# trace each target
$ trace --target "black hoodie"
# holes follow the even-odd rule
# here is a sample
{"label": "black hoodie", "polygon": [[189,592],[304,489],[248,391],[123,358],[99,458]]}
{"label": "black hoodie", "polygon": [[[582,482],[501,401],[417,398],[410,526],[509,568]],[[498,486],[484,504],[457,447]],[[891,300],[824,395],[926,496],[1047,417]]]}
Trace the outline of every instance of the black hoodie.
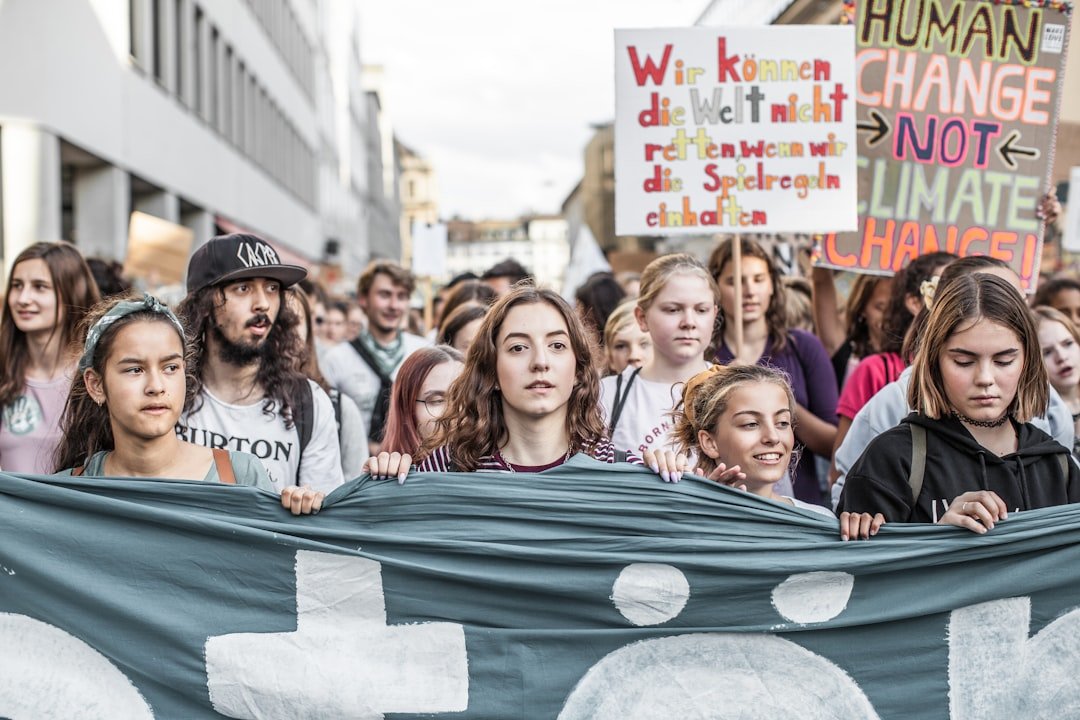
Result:
{"label": "black hoodie", "polygon": [[[897,426],[881,434],[872,441],[848,473],[837,511],[882,513],[888,522],[937,522],[957,496],[967,491],[992,490],[1000,496],[1010,511],[1034,509],[1080,501],[1080,469],[1069,459],[1067,477],[1063,476],[1061,456],[1070,452],[1044,432],[1030,424],[1012,421],[1019,439],[1017,452],[999,456],[979,444],[959,421],[951,417],[936,420],[912,412]],[[912,464],[912,438],[910,424],[916,424],[926,428],[926,457],[923,486],[916,505],[912,506],[909,480]]]}

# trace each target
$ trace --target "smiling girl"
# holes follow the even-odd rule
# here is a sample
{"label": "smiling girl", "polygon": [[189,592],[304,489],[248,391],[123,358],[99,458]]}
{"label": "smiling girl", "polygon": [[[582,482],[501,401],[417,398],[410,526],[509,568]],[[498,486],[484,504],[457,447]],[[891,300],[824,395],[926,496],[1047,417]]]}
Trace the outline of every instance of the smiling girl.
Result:
{"label": "smiling girl", "polygon": [[[89,329],[63,418],[64,438],[57,450],[55,467],[63,474],[110,477],[163,478],[251,485],[275,493],[261,461],[246,453],[211,449],[179,440],[175,430],[176,421],[195,393],[188,376],[190,350],[183,328],[176,316],[156,299],[147,295],[112,298],[95,307],[87,318]],[[295,514],[318,511],[323,495],[309,488],[289,487],[281,495],[281,503]]]}
{"label": "smiling girl", "polygon": [[[756,365],[715,366],[696,375],[686,383],[680,408],[675,414],[675,432],[683,452],[699,456],[697,474],[772,501],[807,510],[833,518],[832,512],[822,506],[805,502],[776,492],[775,487],[791,464],[795,442],[794,432],[795,402],[790,386],[782,372],[772,368]],[[867,537],[876,533],[884,518],[858,515],[844,519],[841,529],[842,538]]]}
{"label": "smiling girl", "polygon": [[[830,458],[836,431],[837,385],[831,362],[821,341],[808,332],[787,327],[779,270],[761,246],[747,238],[741,238],[741,297],[736,297],[732,241],[726,241],[717,246],[709,259],[709,269],[720,288],[723,323],[715,358],[718,364],[761,364],[781,369],[788,375],[796,402],[796,439],[805,447],[793,469],[792,480],[796,497],[817,504],[824,503],[823,484],[815,466],[815,454]],[[737,349],[734,322],[736,304],[742,307],[742,347]]]}
{"label": "smiling girl", "polygon": [[1019,292],[1006,280],[986,272],[959,277],[936,296],[916,353],[908,396],[913,412],[898,425],[875,438],[849,472],[838,509],[846,511],[882,513],[888,522],[939,522],[984,533],[1014,510],[1026,510],[1080,501],[1080,469],[1068,459],[1068,450],[1028,421],[1047,410],[1049,389],[1034,321]]}
{"label": "smiling girl", "polygon": [[628,366],[621,374],[604,378],[601,382],[600,399],[613,442],[620,448],[628,448],[641,455],[647,450],[666,451],[674,449],[670,414],[680,398],[681,385],[708,366],[705,358],[716,317],[719,291],[706,269],[692,255],[674,254],[660,257],[650,263],[642,273],[635,317],[642,332],[648,333],[652,342],[652,356],[640,367]]}
{"label": "smiling girl", "polygon": [[0,465],[7,471],[43,474],[51,472],[53,455],[61,438],[59,422],[74,374],[79,342],[78,327],[86,313],[100,298],[90,270],[80,253],[67,242],[33,244],[16,257],[8,281],[3,317],[0,323],[0,405],[3,409],[0,419]]}

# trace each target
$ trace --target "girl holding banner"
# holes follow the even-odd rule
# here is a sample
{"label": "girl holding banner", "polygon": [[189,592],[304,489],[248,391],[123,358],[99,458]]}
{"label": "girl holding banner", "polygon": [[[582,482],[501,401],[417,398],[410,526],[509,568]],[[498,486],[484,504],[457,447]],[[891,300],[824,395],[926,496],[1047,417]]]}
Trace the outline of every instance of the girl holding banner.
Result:
{"label": "girl holding banner", "polygon": [[[715,365],[686,382],[679,409],[675,414],[675,433],[682,452],[699,457],[696,473],[709,479],[769,500],[833,517],[833,512],[819,505],[805,502],[776,492],[776,486],[790,466],[794,447],[795,400],[790,386],[782,371],[761,365]],[[852,513],[841,520],[841,539],[858,538],[866,539],[876,533],[885,519],[880,515]]]}
{"label": "girl holding banner", "polygon": [[888,522],[938,522],[985,533],[1015,510],[1026,510],[1080,501],[1080,468],[1070,459],[1069,450],[1028,421],[1048,410],[1049,387],[1033,316],[1015,287],[997,275],[981,272],[961,276],[938,289],[915,355],[907,402],[916,410],[895,427],[874,438],[848,474],[838,511],[881,513]]}
{"label": "girl holding banner", "polygon": [[[781,369],[788,374],[796,402],[797,421],[794,434],[804,448],[792,472],[795,497],[816,504],[823,504],[823,489],[815,465],[815,455],[831,457],[836,431],[837,386],[830,359],[820,340],[810,333],[787,327],[780,273],[770,257],[760,245],[743,236],[740,240],[741,263],[733,261],[734,244],[730,239],[716,246],[709,260],[709,270],[720,286],[722,329],[716,350],[716,362],[725,365],[735,363],[768,365]],[[741,294],[736,295],[736,273],[740,265]],[[741,342],[734,326],[741,311]]]}
{"label": "girl holding banner", "polygon": [[[172,312],[152,296],[118,296],[97,305],[87,317],[89,329],[62,420],[63,438],[57,451],[56,466],[61,474],[107,477],[168,478],[254,486],[274,493],[274,489],[259,459],[246,453],[211,449],[181,441],[174,430],[180,415],[193,396],[194,384],[187,382],[189,347],[182,324]],[[311,488],[288,487],[281,494],[282,505],[296,514],[318,512],[324,495]]]}
{"label": "girl holding banner", "polygon": [[[553,290],[522,285],[498,300],[488,313],[477,337],[468,352],[462,374],[450,385],[444,412],[431,439],[424,443],[425,458],[418,469],[423,472],[541,472],[561,465],[574,455],[581,452],[605,463],[624,461],[642,465],[642,460],[630,452],[618,450],[607,437],[598,402],[599,384],[587,332],[571,307]],[[395,477],[403,483],[413,460],[408,453],[383,453],[368,460],[368,469],[374,477]],[[668,453],[645,453],[644,463],[667,480],[678,481],[685,467],[685,458]]]}

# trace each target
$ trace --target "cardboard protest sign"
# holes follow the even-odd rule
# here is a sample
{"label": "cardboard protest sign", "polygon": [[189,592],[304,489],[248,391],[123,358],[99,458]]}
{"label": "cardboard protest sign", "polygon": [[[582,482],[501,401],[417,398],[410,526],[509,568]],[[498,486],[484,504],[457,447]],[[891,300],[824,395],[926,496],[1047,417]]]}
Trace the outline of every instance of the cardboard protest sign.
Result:
{"label": "cardboard protest sign", "polygon": [[858,233],[826,237],[820,246],[819,263],[833,268],[890,275],[918,255],[943,249],[961,255],[986,254],[1005,260],[1021,275],[1024,286],[1032,290],[1037,279],[1043,227],[1035,212],[1041,197],[1049,188],[1064,73],[1070,7],[1068,3],[971,0],[872,0],[846,4],[846,16],[856,28],[860,223]]}
{"label": "cardboard protest sign", "polygon": [[616,232],[620,235],[708,234],[718,232],[852,231],[856,226],[853,40],[851,27],[692,28],[615,31],[616,113],[615,129]]}
{"label": "cardboard protest sign", "polygon": [[188,228],[148,214],[136,211],[131,214],[127,252],[123,272],[127,277],[140,279],[149,287],[181,283],[184,277],[194,238],[193,232]]}
{"label": "cardboard protest sign", "polygon": [[405,485],[363,478],[334,491],[318,516],[292,517],[274,495],[252,488],[200,482],[0,475],[0,718],[398,718],[621,720],[632,718],[968,719],[1074,717],[1080,698],[1080,505],[1016,513],[984,535],[944,526],[889,525],[867,542],[840,542],[837,520],[694,478],[669,486],[643,469],[576,456],[561,467],[538,474],[411,475]]}

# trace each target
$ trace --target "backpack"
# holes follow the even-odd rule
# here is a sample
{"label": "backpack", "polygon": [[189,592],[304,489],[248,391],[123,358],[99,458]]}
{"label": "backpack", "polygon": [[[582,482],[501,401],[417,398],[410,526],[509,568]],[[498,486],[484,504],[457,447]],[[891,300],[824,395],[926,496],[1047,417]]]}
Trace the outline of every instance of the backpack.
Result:
{"label": "backpack", "polygon": [[369,432],[369,439],[373,442],[381,442],[383,437],[390,403],[390,399],[393,381],[391,377],[385,375],[379,370],[377,362],[366,347],[358,340],[352,340],[350,345],[360,356],[368,366],[379,378],[380,386],[374,407]]}
{"label": "backpack", "polygon": [[[294,423],[298,431],[300,441],[299,450],[298,471],[295,484],[299,486],[299,468],[304,452],[312,437],[314,421],[314,392],[310,382],[305,382],[305,392],[301,393],[299,405],[299,411],[294,418]],[[332,388],[328,393],[334,410],[335,420],[338,430],[339,447],[341,440],[341,392]]]}
{"label": "backpack", "polygon": [[[917,503],[924,481],[926,458],[926,444],[927,432],[924,426],[912,423],[908,423],[912,439],[912,460],[908,483],[911,493],[913,505]],[[1067,477],[1069,473],[1069,457],[1067,451],[1057,455],[1062,473]]]}

